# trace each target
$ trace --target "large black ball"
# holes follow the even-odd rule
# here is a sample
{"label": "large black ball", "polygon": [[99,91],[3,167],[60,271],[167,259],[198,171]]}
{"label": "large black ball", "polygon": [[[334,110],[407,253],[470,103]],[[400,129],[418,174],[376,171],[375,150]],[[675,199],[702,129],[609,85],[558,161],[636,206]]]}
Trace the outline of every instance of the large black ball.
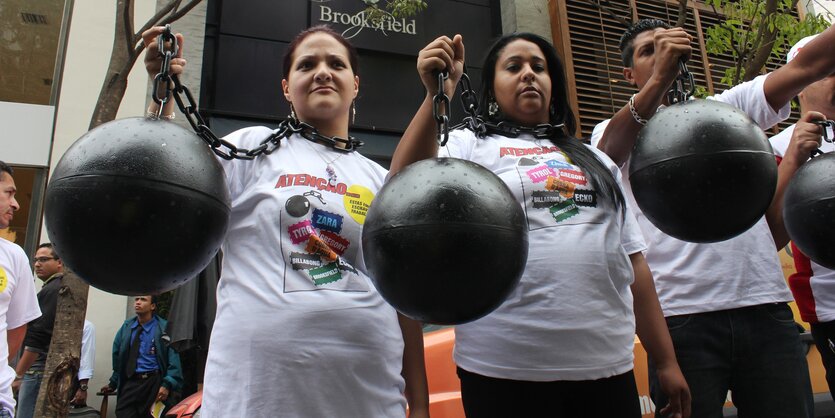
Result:
{"label": "large black ball", "polygon": [[787,187],[784,197],[783,212],[785,227],[795,245],[812,260],[821,265],[835,270],[835,154],[829,153],[822,156],[816,157],[806,163],[797,171]]}
{"label": "large black ball", "polygon": [[630,185],[639,207],[651,222],[664,233],[682,240],[694,242],[715,242],[729,239],[749,229],[764,215],[773,197],[777,181],[777,167],[771,148],[763,131],[742,110],[714,100],[692,100],[667,107],[656,114],[639,134],[629,162]]}
{"label": "large black ball", "polygon": [[89,131],[69,148],[56,166],[47,189],[45,205],[46,228],[64,263],[78,275],[95,287],[109,292],[128,295],[156,294],[175,288],[196,275],[206,266],[218,250],[228,227],[230,212],[230,199],[222,168],[207,145],[191,131],[169,122],[137,118],[109,122]]}
{"label": "large black ball", "polygon": [[526,219],[521,206],[501,179],[480,165],[459,159],[441,158],[420,161],[407,167],[388,181],[372,202],[365,221],[362,236],[364,259],[371,277],[382,296],[401,313],[419,321],[437,324],[459,324],[477,319],[491,312],[502,303],[521,278],[527,258],[528,244]]}

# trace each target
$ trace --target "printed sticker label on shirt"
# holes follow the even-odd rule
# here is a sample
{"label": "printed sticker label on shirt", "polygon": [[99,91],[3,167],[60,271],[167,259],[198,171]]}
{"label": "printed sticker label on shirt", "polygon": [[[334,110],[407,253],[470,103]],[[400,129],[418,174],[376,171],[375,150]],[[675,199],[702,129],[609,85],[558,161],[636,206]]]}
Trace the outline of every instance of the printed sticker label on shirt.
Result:
{"label": "printed sticker label on shirt", "polygon": [[539,165],[530,170],[526,173],[533,183],[539,183],[547,180],[550,176],[555,176],[555,172],[551,168],[546,165]]}
{"label": "printed sticker label on shirt", "polygon": [[533,207],[538,209],[545,208],[549,208],[555,204],[560,202],[564,200],[559,192],[551,191],[532,191],[532,197]]}
{"label": "printed sticker label on shirt", "polygon": [[6,289],[8,284],[8,280],[6,271],[1,266],[0,269],[0,293],[4,293]]}
{"label": "printed sticker label on shirt", "polygon": [[311,224],[310,220],[304,220],[288,227],[288,232],[291,239],[292,243],[297,245],[306,241],[307,241],[310,236],[315,235],[315,232]]}
{"label": "printed sticker label on shirt", "polygon": [[558,223],[566,220],[578,214],[579,214],[579,210],[572,198],[563,202],[557,204],[553,206],[550,210],[551,215]]}
{"label": "printed sticker label on shirt", "polygon": [[363,225],[367,214],[368,209],[374,197],[374,193],[369,189],[360,185],[352,185],[347,190],[343,198],[345,208],[351,218],[355,220],[358,224]]}
{"label": "printed sticker label on shirt", "polygon": [[592,190],[575,189],[573,198],[577,206],[584,207],[597,207],[596,192]]}
{"label": "printed sticker label on shirt", "polygon": [[312,254],[316,254],[320,255],[323,259],[329,262],[335,262],[338,256],[319,236],[315,235],[310,235],[306,246],[305,251]]}
{"label": "printed sticker label on shirt", "polygon": [[572,198],[576,187],[574,183],[567,182],[555,177],[548,177],[545,188],[552,191],[559,191],[562,196],[566,198]]}
{"label": "printed sticker label on shirt", "polygon": [[587,185],[587,180],[585,176],[581,171],[566,169],[561,169],[558,173],[559,179],[579,185]]}
{"label": "printed sticker label on shirt", "polygon": [[342,227],[343,217],[337,214],[328,212],[320,209],[314,209],[312,216],[313,220],[312,225],[317,228],[323,231],[330,231],[337,234],[341,231]]}
{"label": "printed sticker label on shirt", "polygon": [[323,264],[320,257],[317,255],[308,254],[296,252],[291,252],[290,256],[290,260],[293,270],[307,270],[319,267]]}
{"label": "printed sticker label on shirt", "polygon": [[339,255],[343,255],[346,250],[350,244],[348,240],[339,235],[329,231],[321,231],[320,237],[325,244],[331,249]]}
{"label": "printed sticker label on shirt", "polygon": [[556,160],[549,160],[545,162],[546,165],[553,169],[572,169],[573,167],[572,165],[565,162],[560,161]]}
{"label": "printed sticker label on shirt", "polygon": [[339,269],[336,263],[330,263],[321,267],[307,271],[308,272],[315,285],[319,286],[338,281],[342,279]]}

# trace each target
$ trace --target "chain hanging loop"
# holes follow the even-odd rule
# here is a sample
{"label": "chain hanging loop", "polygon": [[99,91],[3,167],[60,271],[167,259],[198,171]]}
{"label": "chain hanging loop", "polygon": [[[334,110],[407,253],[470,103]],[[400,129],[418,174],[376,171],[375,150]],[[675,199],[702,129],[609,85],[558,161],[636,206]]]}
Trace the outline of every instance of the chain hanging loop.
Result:
{"label": "chain hanging loop", "polygon": [[446,94],[444,88],[444,83],[448,78],[448,73],[444,71],[438,73],[438,91],[433,99],[433,116],[436,122],[438,131],[437,138],[438,144],[441,146],[445,146],[448,140],[449,134],[449,124],[450,98]]}
{"label": "chain hanging loop", "polygon": [[[835,138],[832,138],[829,136],[828,129],[833,129],[835,132],[835,120],[824,120],[812,122],[822,127],[822,140],[829,143],[835,143]],[[811,152],[811,158],[821,155],[826,154],[819,149],[816,149]]]}
{"label": "chain hanging loop", "polygon": [[679,74],[674,81],[672,89],[668,93],[668,100],[670,104],[673,104],[685,101],[692,97],[695,92],[695,84],[693,75],[687,68],[685,60],[679,60]]}

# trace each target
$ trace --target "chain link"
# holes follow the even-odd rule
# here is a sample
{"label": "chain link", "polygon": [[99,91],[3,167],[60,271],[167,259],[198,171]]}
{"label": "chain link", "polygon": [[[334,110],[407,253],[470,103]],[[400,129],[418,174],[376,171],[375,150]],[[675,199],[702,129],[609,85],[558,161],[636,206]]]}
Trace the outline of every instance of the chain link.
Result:
{"label": "chain link", "polygon": [[673,84],[672,88],[668,93],[668,100],[670,104],[674,104],[688,100],[695,92],[695,86],[693,74],[688,70],[684,60],[679,60],[679,67],[680,71]]}
{"label": "chain link", "polygon": [[450,127],[449,126],[450,98],[446,94],[444,88],[444,83],[448,78],[448,73],[445,71],[438,73],[438,91],[433,99],[433,116],[436,122],[438,131],[437,138],[438,144],[441,146],[445,146],[448,140]]}
{"label": "chain link", "polygon": [[[835,143],[835,138],[829,138],[828,128],[835,130],[835,120],[823,120],[821,121],[812,122],[822,127],[822,140],[829,143]],[[811,152],[811,157],[826,154],[818,148]]]}

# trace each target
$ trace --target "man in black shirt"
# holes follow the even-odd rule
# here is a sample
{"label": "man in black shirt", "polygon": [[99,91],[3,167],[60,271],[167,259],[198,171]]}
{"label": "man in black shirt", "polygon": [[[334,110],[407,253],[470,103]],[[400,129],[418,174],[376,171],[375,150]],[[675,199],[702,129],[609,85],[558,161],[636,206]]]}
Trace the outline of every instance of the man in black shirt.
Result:
{"label": "man in black shirt", "polygon": [[[34,414],[36,401],[52,336],[57,305],[58,293],[62,285],[63,271],[63,263],[50,242],[39,245],[34,260],[35,276],[44,281],[44,285],[37,295],[39,305],[43,315],[29,324],[23,344],[25,349],[16,367],[17,377],[13,387],[19,386],[17,413],[17,418],[31,418]],[[86,389],[86,382],[82,382],[81,388]]]}

